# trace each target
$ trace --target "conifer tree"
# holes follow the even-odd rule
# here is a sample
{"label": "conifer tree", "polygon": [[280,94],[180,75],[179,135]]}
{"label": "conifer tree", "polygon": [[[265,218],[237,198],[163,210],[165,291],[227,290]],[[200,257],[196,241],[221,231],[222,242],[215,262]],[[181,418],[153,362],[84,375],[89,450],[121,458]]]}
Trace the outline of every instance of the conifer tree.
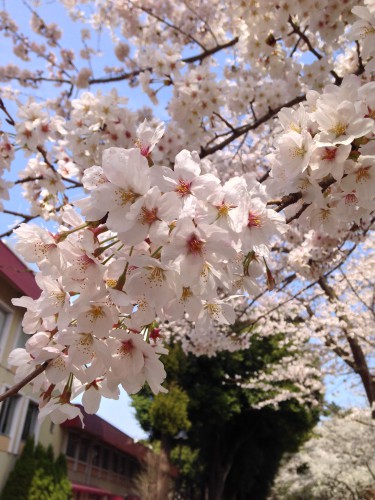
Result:
{"label": "conifer tree", "polygon": [[10,474],[1,494],[1,500],[28,500],[28,494],[36,469],[36,464],[34,444],[33,438],[28,438],[22,452],[15,464],[14,468]]}
{"label": "conifer tree", "polygon": [[71,485],[67,476],[67,469],[65,455],[60,455],[55,461],[51,444],[47,449],[39,443],[35,446],[33,439],[28,439],[20,456],[16,462],[13,470],[10,474],[0,498],[2,500],[69,500],[72,496]]}

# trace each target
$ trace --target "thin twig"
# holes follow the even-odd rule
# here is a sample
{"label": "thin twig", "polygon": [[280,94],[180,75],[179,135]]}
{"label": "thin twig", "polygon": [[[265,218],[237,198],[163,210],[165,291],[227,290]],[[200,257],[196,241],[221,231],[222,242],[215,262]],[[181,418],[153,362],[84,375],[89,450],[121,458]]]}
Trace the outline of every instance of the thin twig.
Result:
{"label": "thin twig", "polygon": [[203,44],[190,34],[186,32],[179,27],[173,24],[154,13],[151,9],[148,9],[139,5],[135,4],[132,0],[128,0],[131,5],[135,8],[140,10],[144,12],[166,26],[178,32],[189,39],[190,41],[195,43],[201,47],[205,52],[207,50],[206,49]]}
{"label": "thin twig", "polygon": [[[299,35],[301,39],[305,42],[308,47],[309,51],[317,57],[320,61],[323,57],[323,55],[318,52],[313,46],[310,40],[306,34],[305,31],[307,30],[301,31],[300,27],[295,23],[294,22],[290,16],[288,22],[292,27],[295,33]],[[329,73],[333,76],[337,85],[340,85],[342,81],[342,78],[338,76],[338,74],[333,70],[332,69]]]}
{"label": "thin twig", "polygon": [[5,113],[7,117],[6,121],[11,125],[13,126],[15,125],[15,121],[14,120],[6,108],[4,103],[2,99],[0,97],[0,109]]}

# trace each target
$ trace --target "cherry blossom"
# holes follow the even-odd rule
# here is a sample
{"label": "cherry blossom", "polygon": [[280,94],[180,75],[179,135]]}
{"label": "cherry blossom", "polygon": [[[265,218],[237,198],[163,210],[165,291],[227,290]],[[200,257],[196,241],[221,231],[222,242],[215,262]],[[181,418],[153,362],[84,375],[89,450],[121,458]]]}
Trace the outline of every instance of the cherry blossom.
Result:
{"label": "cherry blossom", "polygon": [[[236,381],[244,387],[259,387],[264,396],[256,405],[276,405],[290,398],[315,404],[321,385],[318,378],[332,372],[334,360],[358,374],[370,405],[375,401],[370,347],[372,342],[370,297],[375,181],[374,108],[374,8],[372,0],[276,2],[201,2],[98,0],[88,9],[84,0],[60,0],[71,20],[83,24],[80,52],[64,46],[64,31],[54,23],[42,22],[37,2],[29,6],[32,37],[25,34],[7,10],[7,1],[0,13],[0,32],[13,48],[12,60],[0,67],[0,80],[8,85],[0,91],[0,210],[13,227],[1,236],[16,235],[15,251],[26,261],[40,268],[35,279],[42,292],[38,298],[14,298],[14,304],[25,309],[23,328],[30,337],[24,349],[12,351],[9,359],[18,380],[39,368],[33,389],[39,396],[41,412],[58,422],[81,415],[71,401],[80,394],[87,413],[97,411],[102,396],[117,399],[120,385],[131,394],[147,383],[155,393],[163,392],[165,342],[180,341],[185,351],[199,355],[250,348],[252,339],[282,333],[282,340],[291,350],[286,357],[250,379]],[[95,31],[113,39],[113,53],[101,65],[99,52],[93,41]],[[20,189],[29,208],[24,213],[11,209],[12,195]],[[151,107],[134,99],[130,89],[139,87],[146,96]],[[323,359],[319,371],[316,365],[316,347],[320,347]],[[285,380],[293,389],[280,389]]]}

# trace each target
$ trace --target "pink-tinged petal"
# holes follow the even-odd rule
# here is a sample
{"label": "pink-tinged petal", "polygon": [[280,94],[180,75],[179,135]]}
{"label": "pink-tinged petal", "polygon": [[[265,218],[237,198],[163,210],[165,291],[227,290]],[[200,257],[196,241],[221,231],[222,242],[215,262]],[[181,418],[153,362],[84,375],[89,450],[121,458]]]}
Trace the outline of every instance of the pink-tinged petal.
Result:
{"label": "pink-tinged petal", "polygon": [[149,190],[149,168],[146,158],[142,156],[140,150],[136,148],[126,150],[121,148],[110,148],[103,151],[103,171],[108,180],[114,184],[126,190],[130,189],[137,194],[143,194]]}
{"label": "pink-tinged petal", "polygon": [[70,371],[67,365],[68,356],[61,354],[60,356],[52,360],[49,364],[45,371],[46,376],[49,381],[53,384],[57,384],[68,378]]}
{"label": "pink-tinged petal", "polygon": [[87,414],[95,414],[99,409],[101,399],[101,395],[98,389],[94,386],[90,386],[89,389],[86,389],[82,397],[82,403]]}

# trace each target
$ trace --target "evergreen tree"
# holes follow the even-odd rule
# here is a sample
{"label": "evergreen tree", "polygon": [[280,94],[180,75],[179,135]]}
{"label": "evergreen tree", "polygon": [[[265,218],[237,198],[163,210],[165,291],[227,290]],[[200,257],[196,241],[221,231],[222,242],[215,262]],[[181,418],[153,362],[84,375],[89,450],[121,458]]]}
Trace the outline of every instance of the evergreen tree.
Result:
{"label": "evergreen tree", "polygon": [[25,443],[25,445],[20,456],[16,462],[14,468],[10,474],[2,492],[0,496],[1,500],[28,500],[28,494],[36,469],[36,462],[35,457],[34,442],[33,438],[28,438]]}
{"label": "evergreen tree", "polygon": [[72,498],[72,492],[71,485],[68,479],[66,461],[64,455],[60,455],[55,461],[51,444],[45,449],[39,442],[35,447],[33,439],[28,439],[22,453],[16,462],[15,466],[8,479],[1,495],[0,500],[68,500]]}
{"label": "evergreen tree", "polygon": [[[245,389],[236,383],[235,375],[253,373],[264,365],[274,362],[287,354],[287,349],[276,348],[271,338],[267,343],[254,341],[251,349],[234,353],[222,353],[215,357],[185,355],[179,346],[171,347],[169,354],[165,360],[171,393],[154,396],[149,390],[133,396],[133,405],[142,426],[151,432],[151,439],[158,439],[180,470],[180,491],[186,498],[195,500],[204,497],[206,490],[211,500],[233,499],[239,500],[252,498],[258,500],[264,499],[269,490],[283,454],[295,451],[306,438],[318,419],[318,411],[291,400],[281,403],[278,409],[266,408],[255,410],[254,405],[263,397],[259,391]],[[183,444],[177,431],[186,430],[188,438]],[[182,393],[185,403],[181,406],[177,405]],[[169,422],[181,422],[179,429]],[[171,401],[175,394],[176,398],[175,405]]]}

